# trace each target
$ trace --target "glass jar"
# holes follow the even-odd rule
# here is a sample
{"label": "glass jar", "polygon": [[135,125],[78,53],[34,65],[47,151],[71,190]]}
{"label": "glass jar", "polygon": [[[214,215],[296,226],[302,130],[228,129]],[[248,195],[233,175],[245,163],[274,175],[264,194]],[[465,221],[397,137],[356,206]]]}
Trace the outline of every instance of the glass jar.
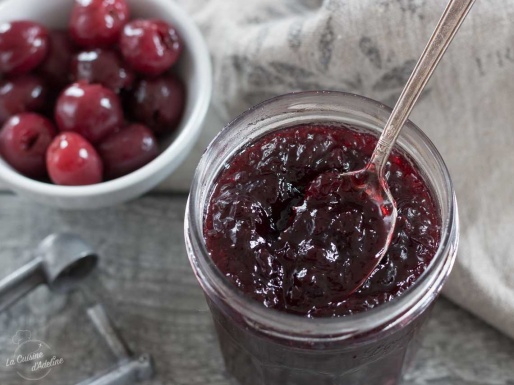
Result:
{"label": "glass jar", "polygon": [[213,185],[224,164],[244,146],[265,134],[284,128],[307,123],[344,123],[379,134],[391,112],[390,108],[372,100],[352,94],[319,91],[287,94],[267,101],[248,110],[228,125],[210,144],[200,162],[193,181],[185,217],[185,236],[188,255],[195,273],[205,293],[214,321],[228,371],[243,385],[396,385],[412,359],[419,339],[420,329],[452,268],[458,243],[458,217],[456,199],[448,171],[439,153],[427,137],[410,121],[405,124],[397,143],[414,161],[431,189],[438,207],[441,224],[441,241],[436,254],[428,268],[410,288],[400,296],[387,303],[362,313],[344,317],[311,319],[266,308],[237,290],[216,267],[206,249],[203,233],[203,222]]}

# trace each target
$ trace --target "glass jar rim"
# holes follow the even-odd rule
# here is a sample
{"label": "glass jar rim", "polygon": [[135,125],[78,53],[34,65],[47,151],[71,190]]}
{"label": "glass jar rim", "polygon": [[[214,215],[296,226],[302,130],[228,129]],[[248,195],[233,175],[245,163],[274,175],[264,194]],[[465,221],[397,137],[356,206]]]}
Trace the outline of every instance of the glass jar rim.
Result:
{"label": "glass jar rim", "polygon": [[[359,95],[336,91],[307,91],[289,93],[269,99],[251,108],[240,115],[225,127],[209,144],[196,170],[186,208],[185,225],[184,229],[188,255],[195,274],[207,295],[214,294],[226,303],[231,302],[230,308],[236,307],[246,323],[271,336],[290,340],[310,342],[317,340],[324,341],[338,341],[368,335],[373,331],[392,332],[401,326],[404,320],[427,307],[437,295],[450,272],[455,259],[459,228],[457,204],[455,194],[448,170],[440,154],[428,137],[415,125],[409,120],[404,124],[422,139],[424,145],[430,152],[443,176],[447,193],[447,201],[438,203],[447,207],[448,217],[441,227],[441,238],[438,250],[427,268],[411,287],[393,300],[368,310],[348,316],[328,318],[310,318],[268,308],[244,294],[229,282],[213,262],[206,248],[203,233],[203,224],[204,212],[199,212],[200,207],[195,204],[200,188],[199,180],[200,170],[204,166],[206,155],[212,150],[213,144],[220,140],[226,132],[233,129],[247,117],[282,101],[292,101],[307,97],[325,97],[334,102],[341,103],[348,102],[361,103],[372,109],[379,110],[389,115],[392,109],[379,102]],[[199,227],[196,218],[201,218]]]}

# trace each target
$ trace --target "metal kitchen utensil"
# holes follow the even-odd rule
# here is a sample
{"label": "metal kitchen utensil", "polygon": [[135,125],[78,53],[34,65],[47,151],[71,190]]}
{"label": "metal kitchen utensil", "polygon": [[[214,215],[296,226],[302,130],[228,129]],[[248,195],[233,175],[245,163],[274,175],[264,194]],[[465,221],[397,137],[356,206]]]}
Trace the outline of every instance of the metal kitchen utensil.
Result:
{"label": "metal kitchen utensil", "polygon": [[131,383],[142,381],[150,378],[153,374],[153,368],[150,357],[148,355],[144,354],[137,358],[136,358],[125,361],[114,368],[90,379],[81,382],[76,385],[127,385]]}
{"label": "metal kitchen utensil", "polygon": [[34,258],[23,266],[0,280],[0,313],[28,293],[41,284],[47,284],[51,291],[65,293],[71,291],[77,283],[90,274],[97,264],[98,256],[92,248],[82,239],[77,235],[69,233],[57,233],[47,237],[39,244],[34,253]]}
{"label": "metal kitchen utensil", "polygon": [[[392,239],[397,217],[397,206],[389,189],[385,175],[385,166],[397,138],[421,93],[471,8],[476,0],[450,0],[430,39],[407,82],[388,120],[374,150],[370,160],[366,166],[360,170],[348,172],[327,172],[332,182],[330,189],[334,192],[339,191],[351,191],[367,195],[376,206],[377,212],[382,213],[382,218],[385,229],[387,235],[383,241],[377,241],[379,248],[376,253],[366,260],[359,262],[362,267],[354,271],[350,278],[351,283],[344,291],[347,297],[359,289],[367,280],[379,264],[387,251]],[[328,195],[329,191],[325,189],[322,194]]]}
{"label": "metal kitchen utensil", "polygon": [[149,379],[153,376],[153,366],[151,358],[148,354],[143,354],[138,357],[132,357],[128,348],[114,328],[107,315],[102,305],[98,304],[88,309],[87,313],[94,325],[96,329],[117,359],[117,366],[91,378],[83,381],[76,385],[124,385]]}

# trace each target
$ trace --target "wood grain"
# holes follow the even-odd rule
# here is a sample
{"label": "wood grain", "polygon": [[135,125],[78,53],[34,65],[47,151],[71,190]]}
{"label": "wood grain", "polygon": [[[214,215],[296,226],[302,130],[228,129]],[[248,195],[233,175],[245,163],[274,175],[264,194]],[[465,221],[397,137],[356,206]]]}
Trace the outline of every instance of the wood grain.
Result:
{"label": "wood grain", "polygon": [[[225,374],[207,306],[187,260],[183,240],[183,217],[186,198],[181,195],[154,195],[114,208],[85,212],[61,211],[32,204],[9,194],[0,194],[0,271],[3,276],[30,258],[29,250],[48,234],[57,231],[72,231],[80,234],[94,245],[102,257],[98,270],[84,282],[78,291],[66,296],[51,294],[46,287],[41,287],[0,315],[0,385],[36,384],[47,385],[72,385],[114,364],[114,359],[98,337],[85,315],[85,308],[98,301],[102,303],[133,351],[150,353],[155,360],[157,372],[155,378],[143,385],[225,385],[230,383]],[[427,336],[413,368],[407,375],[405,383],[412,385],[514,385],[514,342],[442,298],[436,306],[427,330]],[[26,381],[4,365],[16,347],[10,338],[19,330],[31,330],[32,338],[46,342],[65,362],[40,381]]]}

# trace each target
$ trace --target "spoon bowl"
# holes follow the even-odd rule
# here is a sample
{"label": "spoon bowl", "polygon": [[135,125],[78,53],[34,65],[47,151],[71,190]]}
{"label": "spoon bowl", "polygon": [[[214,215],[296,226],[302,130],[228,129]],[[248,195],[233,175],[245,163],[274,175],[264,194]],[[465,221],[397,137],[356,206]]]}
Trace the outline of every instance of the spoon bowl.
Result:
{"label": "spoon bowl", "polygon": [[[351,264],[345,273],[344,282],[340,291],[342,301],[361,287],[375,269],[382,259],[392,241],[397,215],[396,204],[384,178],[379,178],[373,164],[369,164],[366,168],[357,171],[342,173],[335,171],[322,173],[308,185],[301,210],[308,212],[316,210],[317,202],[328,207],[329,211],[333,205],[334,211],[348,212],[349,223],[345,224],[344,236],[353,238],[355,234],[359,234],[358,241],[351,244],[347,252],[351,257]],[[296,216],[301,215],[297,209]]]}

